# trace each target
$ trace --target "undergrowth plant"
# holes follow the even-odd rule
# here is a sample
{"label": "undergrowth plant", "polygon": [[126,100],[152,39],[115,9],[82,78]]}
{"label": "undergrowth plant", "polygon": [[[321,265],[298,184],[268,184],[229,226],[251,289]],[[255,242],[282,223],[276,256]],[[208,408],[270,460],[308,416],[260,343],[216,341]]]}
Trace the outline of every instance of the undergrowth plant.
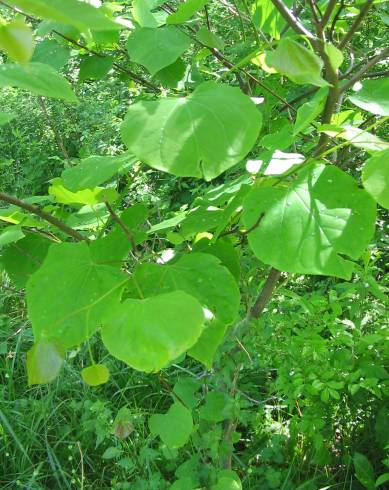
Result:
{"label": "undergrowth plant", "polygon": [[[386,297],[380,275],[385,263],[384,222],[389,204],[389,144],[385,139],[389,118],[388,15],[386,2],[239,0],[234,1],[188,0],[184,2],[145,0],[103,2],[74,0],[1,0],[0,37],[0,85],[6,97],[26,100],[25,111],[0,113],[1,143],[11,157],[1,156],[0,262],[10,291],[25,291],[27,315],[22,322],[32,325],[33,343],[26,355],[28,386],[55,383],[60,392],[63,372],[99,391],[130,378],[150,388],[156,398],[141,417],[128,402],[115,414],[100,401],[68,400],[70,411],[82,411],[80,440],[69,449],[81,452],[92,432],[97,447],[113,436],[118,443],[107,447],[101,458],[118,462],[123,483],[111,482],[114,488],[237,490],[243,488],[315,489],[329,474],[334,487],[343,478],[369,490],[387,484],[388,404],[388,327],[384,325]],[[69,480],[56,470],[51,476],[54,488],[66,488]],[[291,462],[305,453],[306,480]],[[354,442],[365,431],[372,439],[369,447],[358,447]],[[17,185],[14,163],[33,185]],[[4,433],[14,433],[3,410],[0,419]],[[23,307],[24,296],[4,299]],[[29,147],[27,141],[31,124],[37,134]],[[77,372],[79,356],[90,360]],[[153,199],[153,189],[157,187],[164,198]],[[66,431],[59,427],[58,438],[66,440]],[[255,439],[268,441],[256,449]],[[86,485],[83,465],[80,487]],[[22,159],[30,161],[27,174]],[[136,407],[145,402],[134,396]]]}

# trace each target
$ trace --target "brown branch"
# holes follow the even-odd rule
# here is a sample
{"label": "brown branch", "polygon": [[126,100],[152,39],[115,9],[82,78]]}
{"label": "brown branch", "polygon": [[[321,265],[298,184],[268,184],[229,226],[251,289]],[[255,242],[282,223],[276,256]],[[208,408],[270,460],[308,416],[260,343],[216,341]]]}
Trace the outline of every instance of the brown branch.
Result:
{"label": "brown branch", "polygon": [[273,4],[286,21],[295,32],[302,35],[307,37],[312,43],[316,44],[317,40],[313,33],[310,32],[293,13],[283,2],[282,0],[271,0]]}
{"label": "brown branch", "polygon": [[274,268],[272,268],[261,291],[256,300],[248,315],[248,319],[259,318],[265,307],[269,301],[274,291],[278,281],[281,275],[281,271]]}
{"label": "brown branch", "polygon": [[333,11],[337,4],[337,0],[330,0],[324,13],[320,21],[320,24],[323,29],[327,24]]}
{"label": "brown branch", "polygon": [[[369,70],[380,61],[388,57],[389,57],[389,46],[365,63],[359,71],[349,80],[341,87],[341,91],[344,92],[353,86],[359,80],[364,77],[365,73]],[[373,76],[373,74],[370,75]]]}
{"label": "brown branch", "polygon": [[82,235],[68,226],[64,223],[53,216],[45,212],[36,206],[30,204],[17,198],[4,193],[0,191],[0,200],[16,206],[21,208],[41,218],[75,239],[77,241],[87,240],[87,238]]}
{"label": "brown branch", "polygon": [[375,0],[367,0],[360,12],[354,21],[354,22],[349,30],[339,44],[338,48],[340,49],[344,48],[351,39],[366,16],[368,12],[374,1]]}
{"label": "brown branch", "polygon": [[43,114],[44,114],[49,125],[52,130],[58,146],[67,162],[70,163],[70,158],[68,153],[65,147],[63,139],[55,124],[48,111],[47,110],[46,104],[44,99],[42,96],[38,96],[39,103],[41,107]]}
{"label": "brown branch", "polygon": [[121,218],[117,215],[108,201],[105,201],[105,204],[112,218],[120,227],[123,231],[124,233],[127,237],[131,245],[133,251],[136,252],[136,245],[133,234],[131,232],[127,226]]}
{"label": "brown branch", "polygon": [[384,77],[389,75],[389,69],[386,70],[384,70],[370,73],[366,73],[362,76],[363,80],[365,78],[367,78]]}

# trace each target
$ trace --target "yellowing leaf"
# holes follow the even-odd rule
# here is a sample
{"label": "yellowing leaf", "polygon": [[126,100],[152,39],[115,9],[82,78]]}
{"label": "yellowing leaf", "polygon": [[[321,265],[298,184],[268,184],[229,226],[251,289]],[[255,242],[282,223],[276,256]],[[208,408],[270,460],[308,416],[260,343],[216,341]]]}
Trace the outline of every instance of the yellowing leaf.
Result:
{"label": "yellowing leaf", "polygon": [[110,374],[108,369],[105,365],[99,364],[94,364],[85,368],[81,371],[81,375],[85,383],[91,386],[98,386],[107,382],[109,378]]}

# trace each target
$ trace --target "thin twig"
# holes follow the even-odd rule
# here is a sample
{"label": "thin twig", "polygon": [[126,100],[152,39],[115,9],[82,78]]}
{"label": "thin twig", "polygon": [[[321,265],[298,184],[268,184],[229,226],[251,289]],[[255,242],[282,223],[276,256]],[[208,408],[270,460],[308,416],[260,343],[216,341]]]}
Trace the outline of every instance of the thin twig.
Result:
{"label": "thin twig", "polygon": [[16,206],[21,208],[39,217],[48,222],[68,235],[73,237],[76,241],[88,240],[88,239],[53,216],[45,212],[39,208],[17,198],[4,193],[0,191],[0,200]]}
{"label": "thin twig", "polygon": [[366,62],[358,72],[340,88],[342,92],[344,92],[353,86],[359,80],[364,77],[365,73],[369,70],[380,61],[388,57],[389,57],[389,46],[386,48],[367,62]]}
{"label": "thin twig", "polygon": [[118,224],[123,231],[127,237],[131,245],[131,247],[134,253],[136,252],[136,243],[134,237],[132,233],[124,222],[116,213],[108,201],[105,201],[105,204],[109,213],[114,221]]}
{"label": "thin twig", "polygon": [[375,0],[367,0],[360,12],[354,21],[354,22],[351,27],[347,33],[341,41],[338,47],[340,50],[346,46],[346,45],[351,39],[366,16],[368,12],[374,1]]}

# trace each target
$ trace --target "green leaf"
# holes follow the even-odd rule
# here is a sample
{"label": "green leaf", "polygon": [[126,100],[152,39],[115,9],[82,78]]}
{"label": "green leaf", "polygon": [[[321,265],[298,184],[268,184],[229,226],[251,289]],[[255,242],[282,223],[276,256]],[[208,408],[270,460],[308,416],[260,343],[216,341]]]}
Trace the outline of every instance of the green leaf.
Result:
{"label": "green leaf", "polygon": [[200,177],[211,180],[240,161],[254,145],[261,127],[261,116],[253,102],[238,89],[210,82],[204,82],[187,98],[167,98],[156,101],[139,102],[130,107],[121,129],[123,141],[138,158],[154,168],[171,173],[177,176]]}
{"label": "green leaf", "polygon": [[276,187],[259,187],[252,190],[245,200],[242,219],[247,229],[255,225],[263,212],[264,216],[258,227],[248,234],[249,243],[256,256],[265,263],[284,271],[305,274],[323,274],[350,279],[354,264],[350,261],[345,259],[343,255],[356,259],[362,254],[374,233],[376,212],[374,202],[367,192],[358,188],[356,181],[350,176],[333,166],[327,166],[320,164],[310,164],[300,171],[297,177],[292,183]]}
{"label": "green leaf", "polygon": [[200,206],[190,211],[182,222],[181,224],[180,233],[184,238],[192,237],[198,233],[205,231],[210,231],[214,229],[219,225],[221,217],[223,216],[223,210],[219,208]]}
{"label": "green leaf", "polygon": [[221,344],[224,338],[225,333],[228,327],[216,318],[207,325],[196,343],[192,348],[188,350],[188,355],[205,365],[209,369],[211,369],[213,364],[214,358],[218,348]]}
{"label": "green leaf", "polygon": [[196,34],[196,38],[203,44],[208,47],[213,48],[217,48],[215,49],[222,50],[224,47],[224,42],[221,38],[210,31],[207,28],[203,27],[198,30]]}
{"label": "green leaf", "polygon": [[321,76],[321,72],[323,67],[323,62],[318,56],[311,51],[295,41],[289,38],[283,38],[279,43],[275,51],[267,53],[266,61],[269,66],[274,68],[281,74],[285,75],[294,82],[298,84],[310,84],[322,87],[329,85]]}
{"label": "green leaf", "polygon": [[132,14],[134,19],[141,27],[156,28],[165,23],[165,18],[169,15],[163,12],[161,16],[160,13],[153,13],[152,9],[160,3],[164,3],[154,0],[133,0],[132,7]]}
{"label": "green leaf", "polygon": [[44,384],[53,381],[58,375],[64,360],[65,354],[63,347],[56,340],[40,339],[27,353],[27,363],[28,383],[30,386],[36,384]]}
{"label": "green leaf", "polygon": [[205,405],[200,408],[199,413],[199,417],[202,419],[210,422],[217,423],[227,419],[231,417],[232,413],[232,408],[231,399],[224,393],[219,392],[215,391],[211,391],[206,395]]}
{"label": "green leaf", "polygon": [[236,249],[231,243],[225,240],[221,239],[214,243],[211,243],[208,239],[204,238],[193,245],[192,250],[194,252],[198,252],[207,253],[216,256],[220,260],[221,264],[229,270],[239,284],[240,274],[240,258]]}
{"label": "green leaf", "polygon": [[242,485],[234,479],[229,477],[223,477],[219,479],[217,484],[213,486],[212,485],[212,490],[242,490]]}
{"label": "green leaf", "polygon": [[196,298],[202,305],[208,309],[225,324],[230,324],[237,318],[240,300],[239,290],[233,277],[226,268],[222,266],[217,258],[211,255],[200,253],[193,253],[183,256],[172,264],[163,265],[155,264],[142,264],[136,268],[131,278],[129,289],[129,295],[139,298],[153,296],[163,293],[179,290],[184,291]]}
{"label": "green leaf", "polygon": [[383,474],[378,477],[375,483],[375,488],[376,488],[389,481],[389,472]]}
{"label": "green leaf", "polygon": [[356,147],[365,149],[371,152],[376,152],[384,150],[389,148],[389,143],[381,139],[375,135],[368,132],[359,128],[348,125],[343,126],[343,131],[337,133],[335,136],[346,140]]}
{"label": "green leaf", "polygon": [[[91,255],[94,261],[102,263],[106,262],[116,267],[120,268],[122,265],[121,261],[125,259],[129,252],[132,248],[132,244],[127,236],[119,225],[117,224],[107,236],[95,240],[90,243],[90,249]],[[147,209],[143,204],[137,203],[123,211],[120,215],[120,218],[133,235],[133,240],[136,245],[143,242],[148,237],[145,233],[139,230],[139,226],[147,219],[148,213]]]}
{"label": "green leaf", "polygon": [[109,379],[110,374],[108,369],[105,365],[99,364],[94,364],[83,369],[82,368],[81,374],[82,378],[87,385],[94,386],[98,386],[106,383]]}
{"label": "green leaf", "polygon": [[17,6],[23,11],[36,16],[74,26],[81,31],[85,31],[92,29],[97,31],[112,30],[116,30],[121,29],[121,26],[110,19],[104,14],[102,9],[95,8],[90,4],[86,2],[75,0],[50,0],[50,3],[46,0],[14,0],[13,5]]}
{"label": "green leaf", "polygon": [[77,98],[73,92],[70,85],[67,80],[55,71],[51,66],[45,64],[32,62],[24,66],[13,64],[4,64],[0,65],[0,87],[11,86],[27,90],[39,95],[61,99],[70,102],[77,102]]}
{"label": "green leaf", "polygon": [[16,114],[3,112],[0,112],[0,127],[7,124],[16,118]]}
{"label": "green leaf", "polygon": [[[284,19],[277,9],[273,4],[271,0],[256,0],[255,9],[253,17],[253,22],[265,33],[276,39],[280,39],[280,35],[286,24]],[[293,7],[293,0],[285,0],[283,3],[288,7]]]}
{"label": "green leaf", "polygon": [[44,63],[52,67],[56,70],[60,70],[68,61],[70,57],[70,52],[69,48],[61,44],[54,40],[50,39],[45,39],[36,45],[32,59],[33,62]]}
{"label": "green leaf", "polygon": [[193,378],[189,377],[180,377],[176,384],[174,386],[172,394],[175,399],[175,394],[189,409],[193,409],[198,403],[198,397],[194,394],[201,388],[201,383]]}
{"label": "green leaf", "polygon": [[122,452],[122,449],[119,447],[112,446],[108,448],[107,448],[103,454],[102,457],[103,459],[108,460],[115,459],[121,456]]}
{"label": "green leaf", "polygon": [[369,460],[361,453],[355,452],[353,457],[353,461],[355,470],[355,474],[357,478],[362,485],[369,490],[374,490],[375,486],[375,479],[374,470]]}
{"label": "green leaf", "polygon": [[105,318],[119,300],[123,287],[128,280],[125,274],[113,267],[97,263],[92,259],[88,245],[83,243],[64,243],[52,245],[42,265],[29,279],[26,290],[29,316],[32,322],[34,335],[37,340],[46,337],[55,337],[60,339],[65,348],[76,346],[93,334],[102,323]]}
{"label": "green leaf", "polygon": [[145,372],[157,372],[188,350],[198,339],[203,329],[204,315],[201,306],[197,300],[182,291],[177,291],[167,294],[162,294],[141,300],[129,299],[115,308],[102,330],[103,342],[110,353],[133,368]]}
{"label": "green leaf", "polygon": [[179,82],[183,80],[186,70],[186,65],[180,57],[174,63],[164,68],[155,74],[155,78],[160,81],[162,85],[171,88],[176,88],[179,86]]}
{"label": "green leaf", "polygon": [[334,70],[337,71],[342,64],[344,60],[344,56],[342,52],[332,44],[330,43],[325,43],[324,48],[327,55]]}
{"label": "green leaf", "polygon": [[193,421],[190,411],[180,403],[174,403],[169,409],[166,414],[158,414],[150,416],[149,425],[151,433],[159,436],[163,442],[170,448],[179,448],[185,445],[188,441],[190,436],[193,431]]}
{"label": "green leaf", "polygon": [[374,199],[383,207],[389,209],[389,148],[374,155],[366,161],[362,173],[362,181],[365,188]]}
{"label": "green leaf", "polygon": [[103,57],[95,55],[86,57],[80,64],[79,79],[82,82],[86,80],[99,80],[105,77],[112,67],[115,60],[111,57]]}
{"label": "green leaf", "polygon": [[185,22],[191,18],[196,12],[203,8],[208,4],[210,0],[188,0],[184,3],[181,3],[178,7],[176,12],[168,16],[166,23],[169,24],[180,24]]}
{"label": "green leaf", "polygon": [[297,113],[295,124],[293,130],[293,135],[296,135],[300,132],[304,131],[316,118],[322,111],[324,107],[324,104],[328,94],[328,88],[324,87],[318,91],[312,99],[302,105],[298,108]]}
{"label": "green leaf", "polygon": [[28,279],[40,266],[48,252],[49,247],[52,242],[46,238],[34,233],[29,233],[22,240],[18,241],[17,246],[10,244],[4,251],[1,258],[1,262],[5,269],[11,280],[16,286],[21,288],[25,286]]}
{"label": "green leaf", "polygon": [[31,59],[34,49],[35,44],[31,28],[20,18],[17,18],[7,24],[3,25],[0,24],[0,49],[4,50],[9,56],[11,58],[15,61],[22,64],[26,63]]}
{"label": "green leaf", "polygon": [[131,60],[146,67],[149,72],[154,75],[165,67],[170,65],[176,61],[189,47],[191,43],[190,38],[173,26],[157,28],[156,29],[144,27],[135,29],[128,39],[127,44],[127,50],[131,58]]}
{"label": "green leaf", "polygon": [[74,204],[83,204],[91,206],[106,201],[113,203],[118,197],[118,192],[113,188],[108,188],[96,187],[92,189],[85,189],[75,192],[69,191],[62,183],[62,181],[59,177],[51,180],[52,184],[48,190],[49,195],[55,197],[56,202],[69,205]]}
{"label": "green leaf", "polygon": [[16,242],[20,240],[25,237],[25,236],[22,230],[21,226],[15,225],[11,226],[9,226],[5,228],[0,228],[0,247]]}
{"label": "green leaf", "polygon": [[82,160],[76,165],[66,169],[62,172],[61,176],[63,184],[66,188],[73,192],[85,189],[90,189],[106,182],[119,173],[121,169],[131,167],[136,160],[132,155],[126,154],[118,156],[91,156]]}
{"label": "green leaf", "polygon": [[367,111],[377,115],[385,116],[389,116],[389,78],[387,77],[371,80],[367,80],[360,82],[362,86],[355,94],[349,97],[349,100],[355,105]]}

